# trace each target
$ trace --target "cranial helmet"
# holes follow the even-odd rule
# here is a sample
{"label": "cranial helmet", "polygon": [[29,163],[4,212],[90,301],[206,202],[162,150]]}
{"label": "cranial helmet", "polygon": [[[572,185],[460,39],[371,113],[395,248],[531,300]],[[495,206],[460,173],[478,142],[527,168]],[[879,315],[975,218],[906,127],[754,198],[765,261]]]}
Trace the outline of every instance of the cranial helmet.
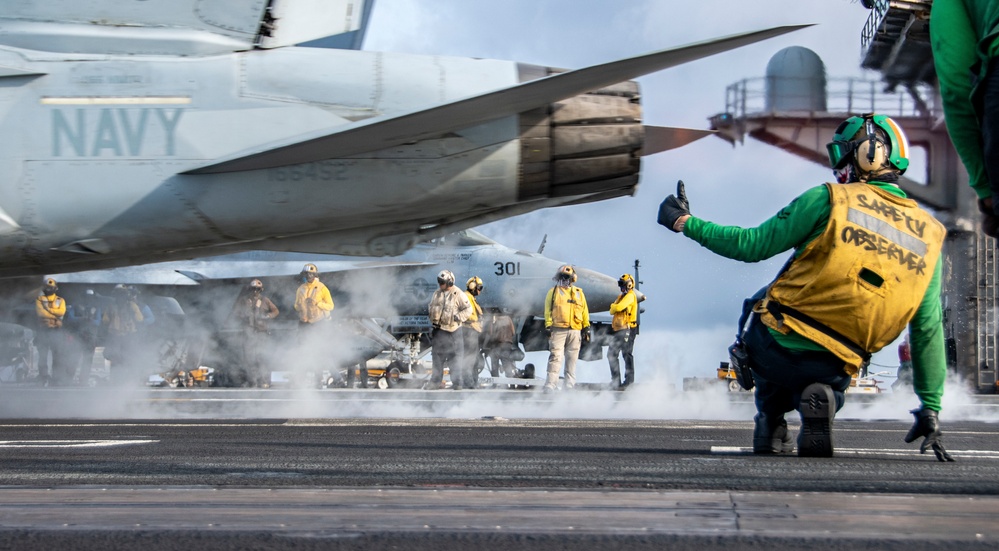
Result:
{"label": "cranial helmet", "polygon": [[45,278],[43,281],[43,291],[46,295],[55,293],[58,288],[56,280],[53,278]]}
{"label": "cranial helmet", "polygon": [[477,276],[474,276],[467,280],[466,285],[467,290],[473,292],[477,290],[481,292],[484,288],[482,279]]}
{"label": "cranial helmet", "polygon": [[577,275],[575,271],[571,265],[562,265],[557,271],[554,278],[556,280],[567,280],[574,283],[577,279]]}
{"label": "cranial helmet", "polygon": [[634,288],[635,283],[633,277],[629,274],[623,274],[618,281],[618,286],[623,289],[630,290]]}
{"label": "cranial helmet", "polygon": [[318,274],[318,269],[316,265],[311,263],[307,263],[303,268],[301,274]]}
{"label": "cranial helmet", "polygon": [[262,290],[263,286],[262,282],[258,279],[253,279],[249,284],[249,289],[252,290]]}
{"label": "cranial helmet", "polygon": [[442,270],[437,277],[438,284],[444,284],[448,286],[452,286],[454,284],[455,278],[454,274],[448,270]]}
{"label": "cranial helmet", "polygon": [[905,135],[897,123],[889,116],[872,114],[851,117],[842,122],[834,133],[833,140],[826,145],[831,167],[837,172],[852,168],[857,171],[856,180],[866,181],[871,177],[894,171],[900,175],[905,172],[909,164],[908,153],[909,145]]}

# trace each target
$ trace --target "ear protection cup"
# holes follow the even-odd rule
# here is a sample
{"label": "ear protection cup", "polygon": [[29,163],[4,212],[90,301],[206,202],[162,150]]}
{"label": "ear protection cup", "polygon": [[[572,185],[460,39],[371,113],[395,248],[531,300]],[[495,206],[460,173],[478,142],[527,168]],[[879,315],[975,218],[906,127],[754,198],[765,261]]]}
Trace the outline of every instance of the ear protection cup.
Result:
{"label": "ear protection cup", "polygon": [[859,173],[860,179],[866,181],[866,175],[879,175],[891,169],[903,175],[909,165],[908,152],[909,147],[907,138],[899,125],[890,117],[873,113],[850,117],[841,124],[834,133],[832,141],[826,146],[831,168],[835,170],[843,169],[850,162]]}
{"label": "ear protection cup", "polygon": [[887,167],[888,151],[883,142],[879,139],[863,139],[858,143],[855,156],[857,166],[863,173],[878,173]]}

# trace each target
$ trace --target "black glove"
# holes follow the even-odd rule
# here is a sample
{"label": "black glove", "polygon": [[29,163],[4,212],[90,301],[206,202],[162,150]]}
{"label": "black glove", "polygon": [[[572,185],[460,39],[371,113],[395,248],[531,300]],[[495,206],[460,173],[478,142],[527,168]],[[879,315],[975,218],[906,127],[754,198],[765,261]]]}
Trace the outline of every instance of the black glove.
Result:
{"label": "black glove", "polygon": [[992,207],[993,203],[992,198],[978,199],[979,210],[982,214],[981,225],[982,232],[992,237],[999,237],[999,217],[997,217]]}
{"label": "black glove", "polygon": [[676,195],[669,195],[660,205],[657,222],[674,232],[678,232],[674,227],[677,220],[681,217],[690,214],[688,201],[685,193],[684,184],[681,179],[677,184],[677,190]]}
{"label": "black glove", "polygon": [[591,339],[591,331],[589,326],[582,328],[581,333],[581,338],[583,343],[589,343]]}
{"label": "black glove", "polygon": [[915,418],[915,422],[903,440],[908,444],[920,437],[925,437],[920,447],[920,452],[925,454],[928,448],[932,448],[939,462],[951,462],[955,461],[945,449],[942,443],[942,433],[939,427],[938,412],[927,408],[919,408],[911,411]]}

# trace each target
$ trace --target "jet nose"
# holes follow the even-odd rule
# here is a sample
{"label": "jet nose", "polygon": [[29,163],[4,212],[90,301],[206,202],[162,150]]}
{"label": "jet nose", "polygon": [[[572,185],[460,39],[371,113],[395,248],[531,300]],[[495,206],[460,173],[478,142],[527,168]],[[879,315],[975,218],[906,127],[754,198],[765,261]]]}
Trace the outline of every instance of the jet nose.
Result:
{"label": "jet nose", "polygon": [[584,268],[577,268],[576,272],[578,277],[576,285],[583,289],[590,312],[602,312],[607,310],[620,293],[617,283],[617,279],[595,271]]}

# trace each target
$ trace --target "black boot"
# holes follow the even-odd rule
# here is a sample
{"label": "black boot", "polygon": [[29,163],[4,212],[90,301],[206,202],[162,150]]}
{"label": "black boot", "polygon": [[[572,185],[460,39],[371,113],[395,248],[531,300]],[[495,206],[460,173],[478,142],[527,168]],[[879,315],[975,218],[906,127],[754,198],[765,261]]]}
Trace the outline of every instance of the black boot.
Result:
{"label": "black boot", "polygon": [[753,439],[753,453],[766,455],[770,454],[789,453],[793,451],[794,447],[788,432],[786,422],[783,417],[775,422],[770,418],[762,413],[758,413],[754,418],[755,424]]}
{"label": "black boot", "polygon": [[802,457],[833,457],[832,425],[836,410],[835,394],[829,385],[814,383],[805,388],[802,394],[799,408],[802,424],[798,439],[798,455]]}

